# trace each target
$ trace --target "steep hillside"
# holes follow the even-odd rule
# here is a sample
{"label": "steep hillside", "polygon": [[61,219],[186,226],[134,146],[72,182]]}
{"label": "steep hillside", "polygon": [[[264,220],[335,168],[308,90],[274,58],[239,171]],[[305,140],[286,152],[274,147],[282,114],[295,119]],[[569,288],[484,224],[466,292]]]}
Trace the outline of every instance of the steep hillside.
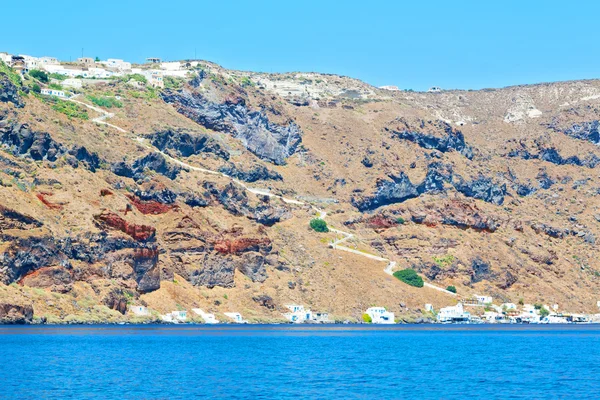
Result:
{"label": "steep hillside", "polygon": [[[202,61],[185,80],[173,79],[166,89],[158,90],[116,80],[85,86],[73,100],[59,100],[34,94],[32,78],[20,79],[5,69],[0,72],[0,317],[8,320],[31,319],[56,322],[136,320],[126,310],[132,305],[145,305],[157,315],[179,309],[201,308],[219,314],[236,310],[252,321],[279,321],[285,304],[298,303],[343,319],[357,320],[369,305],[383,305],[408,322],[424,316],[423,305],[430,302],[436,307],[455,303],[456,298],[440,290],[410,287],[384,272],[389,263],[364,254],[394,261],[393,269],[414,268],[433,286],[455,285],[459,295],[486,294],[503,301],[557,304],[564,310],[593,312],[600,297],[596,242],[600,220],[598,164],[600,81],[567,82],[489,90],[421,93],[380,90],[351,78],[313,73],[263,74],[228,70]],[[357,252],[353,253],[327,246],[342,233],[317,233],[309,228],[309,220],[325,212],[328,225],[351,235],[343,244]],[[93,103],[98,98],[118,99],[110,109]]]}

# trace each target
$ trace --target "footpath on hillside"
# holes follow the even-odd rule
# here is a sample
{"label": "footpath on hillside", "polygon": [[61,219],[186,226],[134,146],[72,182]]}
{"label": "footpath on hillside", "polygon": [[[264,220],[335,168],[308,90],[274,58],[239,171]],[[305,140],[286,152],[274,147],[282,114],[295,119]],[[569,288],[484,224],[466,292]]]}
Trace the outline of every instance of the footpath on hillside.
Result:
{"label": "footpath on hillside", "polygon": [[[252,188],[241,181],[224,173],[194,166],[177,159],[154,147],[141,137],[134,138],[138,143],[151,150],[160,154],[171,162],[194,171],[220,176],[230,180],[241,187],[245,190],[256,195],[266,196],[279,199],[288,204],[292,204],[302,206],[309,206],[316,214],[319,219],[326,220],[327,212],[311,204],[294,199],[290,199],[280,195],[273,194],[268,189]],[[383,271],[388,275],[392,275],[397,264],[395,261],[375,255],[363,252],[340,244],[356,236],[352,233],[329,227],[330,231],[341,235],[344,237],[328,244],[330,248],[355,254],[377,261],[385,262],[386,266]],[[93,122],[111,127],[123,133],[130,133],[118,126],[106,122],[107,119],[111,119],[115,115],[104,110],[81,101],[75,100],[77,95],[72,97],[68,100],[88,108],[102,115],[91,120]],[[424,287],[430,288],[452,296],[457,296],[456,294],[445,289],[424,281]]]}

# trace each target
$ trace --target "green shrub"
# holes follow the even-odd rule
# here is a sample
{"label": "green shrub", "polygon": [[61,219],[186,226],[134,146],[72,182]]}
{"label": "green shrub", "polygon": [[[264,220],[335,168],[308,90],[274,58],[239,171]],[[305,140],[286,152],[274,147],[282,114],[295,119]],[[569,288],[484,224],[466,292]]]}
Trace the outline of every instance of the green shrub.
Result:
{"label": "green shrub", "polygon": [[54,83],[50,83],[48,86],[48,88],[56,90],[63,90],[63,87],[61,85]]}
{"label": "green shrub", "polygon": [[417,274],[415,270],[409,268],[394,272],[393,276],[405,283],[412,286],[417,287],[423,287],[424,285],[423,279]]}
{"label": "green shrub", "polygon": [[363,322],[368,323],[372,323],[372,319],[369,314],[366,314],[366,313],[362,315],[362,318]]}
{"label": "green shrub", "polygon": [[441,268],[443,269],[453,263],[455,259],[453,255],[448,254],[448,255],[437,257],[433,257],[433,261]]}
{"label": "green shrub", "polygon": [[76,118],[86,120],[90,119],[89,118],[87,110],[75,103],[61,100],[56,98],[51,98],[53,99],[49,101],[53,103],[52,109],[56,111],[64,114],[71,118]]}
{"label": "green shrub", "polygon": [[325,220],[319,218],[315,218],[310,221],[310,227],[317,232],[319,232],[324,233],[329,232],[326,221],[323,221]]}
{"label": "green shrub", "polygon": [[86,97],[93,103],[98,106],[106,108],[110,108],[114,107],[119,108],[123,107],[123,103],[115,98],[113,97],[105,97],[107,96],[98,97],[90,95]]}
{"label": "green shrub", "polygon": [[68,79],[68,77],[64,75],[56,73],[52,73],[48,75],[50,76],[49,77],[56,80],[61,81]]}
{"label": "green shrub", "polygon": [[41,93],[41,87],[36,83],[35,83],[31,86],[31,90],[35,93],[39,93],[37,94]]}
{"label": "green shrub", "polygon": [[244,87],[251,87],[255,86],[254,82],[247,77],[242,77],[240,81],[241,86]]}
{"label": "green shrub", "polygon": [[6,74],[11,82],[17,87],[19,88],[23,85],[22,84],[21,76],[6,64],[4,62],[0,61],[0,74]]}
{"label": "green shrub", "polygon": [[447,292],[448,291],[456,294],[457,292],[456,287],[452,285],[451,285],[446,288]]}
{"label": "green shrub", "polygon": [[543,318],[549,315],[551,313],[545,308],[543,307],[539,309],[540,316]]}
{"label": "green shrub", "polygon": [[397,217],[396,219],[396,223],[401,225],[405,223],[405,219],[401,217]]}
{"label": "green shrub", "polygon": [[34,78],[38,80],[43,83],[47,83],[49,81],[49,77],[47,73],[43,71],[39,70],[31,70],[30,72],[29,70],[29,75]]}

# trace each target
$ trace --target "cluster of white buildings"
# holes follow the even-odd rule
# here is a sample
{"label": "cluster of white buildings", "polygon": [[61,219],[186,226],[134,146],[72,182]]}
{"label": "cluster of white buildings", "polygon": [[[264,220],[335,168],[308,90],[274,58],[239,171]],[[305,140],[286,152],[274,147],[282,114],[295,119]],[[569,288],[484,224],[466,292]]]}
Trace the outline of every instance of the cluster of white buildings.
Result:
{"label": "cluster of white buildings", "polygon": [[25,74],[32,70],[43,70],[50,74],[59,74],[70,78],[91,79],[106,79],[134,74],[139,74],[145,77],[149,85],[155,87],[164,87],[164,77],[169,76],[174,77],[185,78],[193,67],[197,66],[198,62],[183,63],[178,61],[172,62],[163,62],[157,58],[150,58],[146,61],[157,68],[144,68],[134,67],[131,63],[121,59],[108,59],[103,61],[87,57],[78,58],[74,63],[64,63],[53,57],[35,57],[27,55],[13,55],[0,51],[0,61],[12,67],[21,74]]}
{"label": "cluster of white buildings", "polygon": [[314,312],[314,313],[310,310],[305,309],[303,305],[290,304],[292,305],[285,305],[289,312],[282,314],[286,319],[292,323],[329,323],[329,317],[328,313],[318,312]]}

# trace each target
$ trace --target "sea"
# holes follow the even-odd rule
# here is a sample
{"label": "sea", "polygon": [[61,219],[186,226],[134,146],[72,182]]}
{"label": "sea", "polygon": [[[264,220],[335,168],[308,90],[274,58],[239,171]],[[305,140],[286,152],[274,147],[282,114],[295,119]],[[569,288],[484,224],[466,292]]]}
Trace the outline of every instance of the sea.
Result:
{"label": "sea", "polygon": [[366,399],[600,399],[600,327],[596,325],[418,325],[378,326],[354,325],[235,325],[217,326],[195,325],[125,325],[65,326],[36,325],[32,326],[0,326],[0,399]]}

